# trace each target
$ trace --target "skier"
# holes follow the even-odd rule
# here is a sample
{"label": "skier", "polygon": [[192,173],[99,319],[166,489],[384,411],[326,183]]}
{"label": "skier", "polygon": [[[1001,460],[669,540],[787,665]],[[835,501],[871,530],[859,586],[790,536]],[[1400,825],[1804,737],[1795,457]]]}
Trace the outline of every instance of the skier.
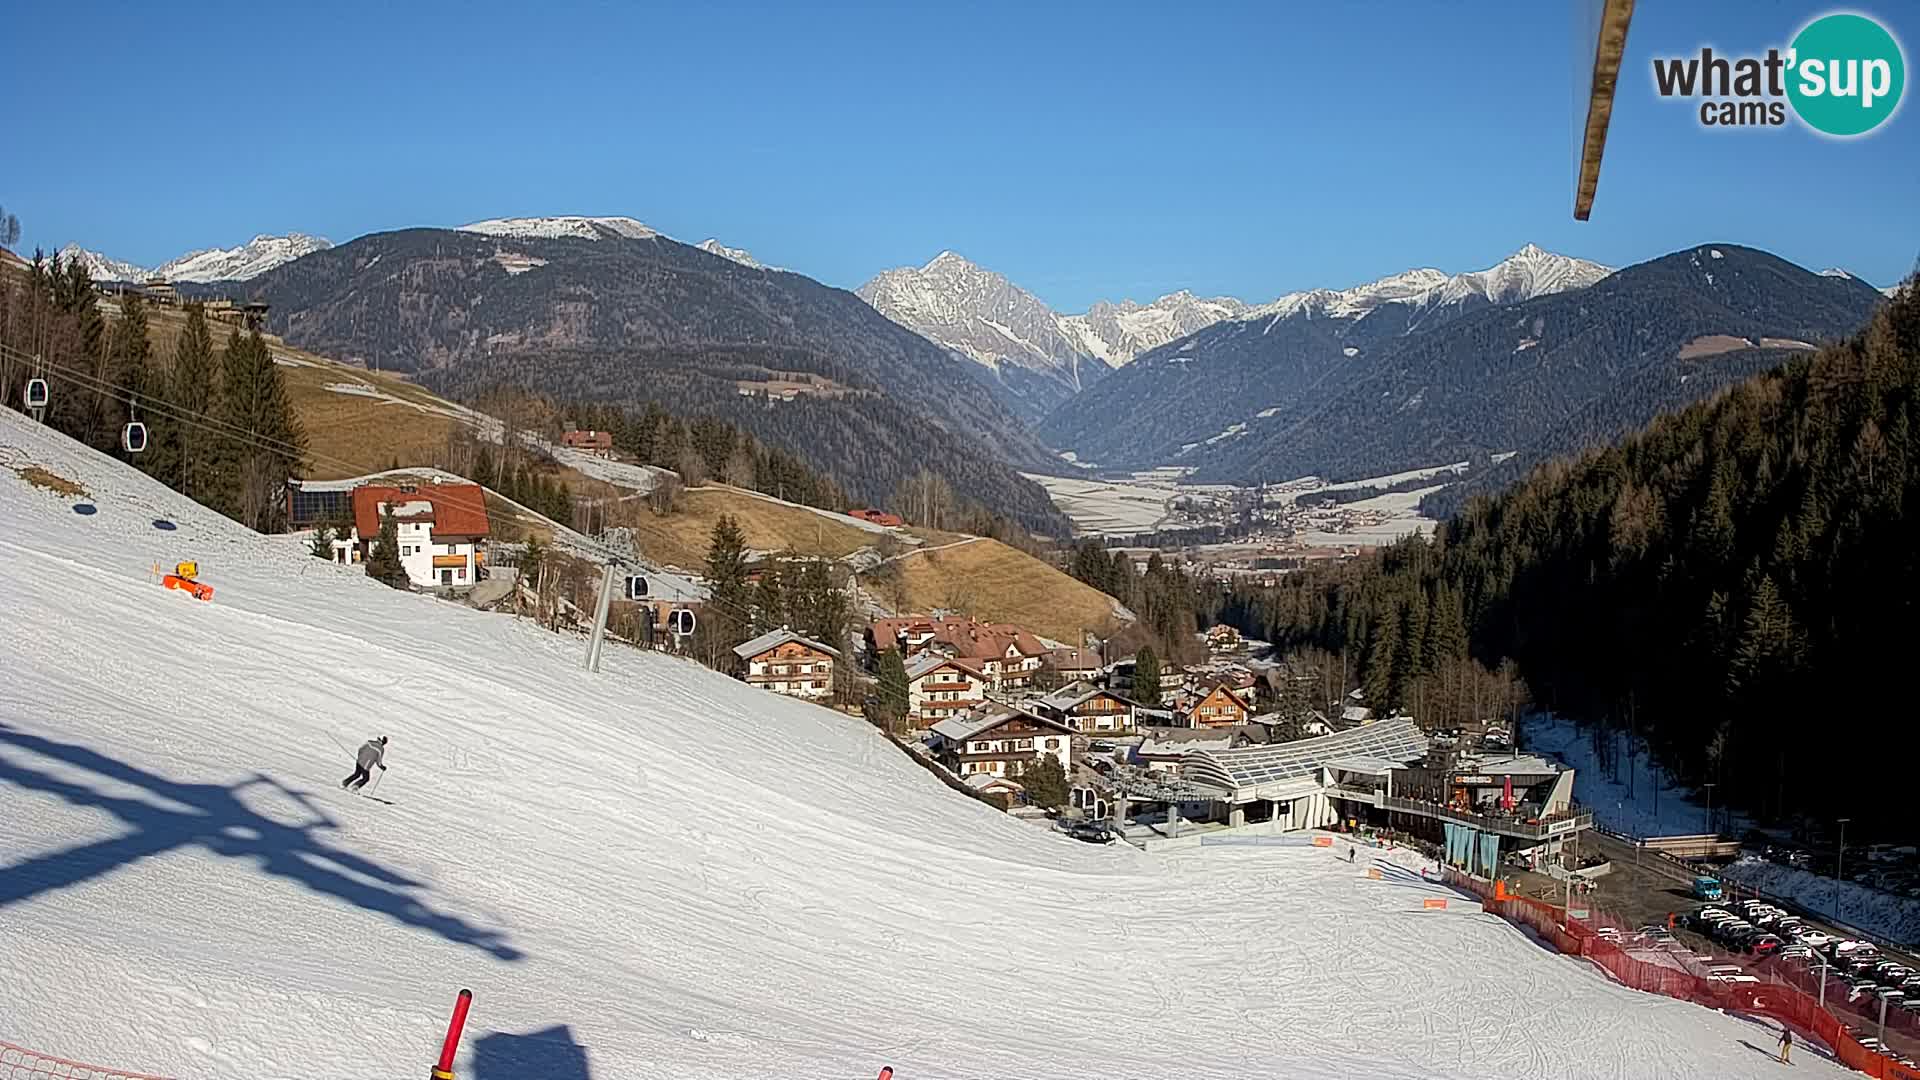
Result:
{"label": "skier", "polygon": [[354,773],[340,783],[343,789],[356,791],[367,783],[371,775],[371,769],[376,765],[384,772],[387,768],[383,759],[388,738],[382,735],[368,741],[359,748],[356,755],[356,765]]}
{"label": "skier", "polygon": [[1355,848],[1350,845],[1348,851],[1349,859],[1349,863],[1352,864],[1355,862]]}
{"label": "skier", "polygon": [[1779,1055],[1778,1060],[1782,1063],[1790,1064],[1790,1052],[1792,1044],[1791,1030],[1783,1023],[1779,1043]]}

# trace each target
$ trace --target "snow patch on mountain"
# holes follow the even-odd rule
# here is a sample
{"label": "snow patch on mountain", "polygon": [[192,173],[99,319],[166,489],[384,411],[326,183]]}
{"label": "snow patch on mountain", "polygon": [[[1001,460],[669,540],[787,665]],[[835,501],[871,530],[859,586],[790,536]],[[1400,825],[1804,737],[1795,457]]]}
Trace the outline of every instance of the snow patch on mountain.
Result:
{"label": "snow patch on mountain", "polygon": [[601,217],[563,215],[557,216],[489,219],[457,227],[459,231],[506,237],[547,239],[570,238],[597,240],[604,238],[649,239],[660,237],[660,233],[636,219],[621,216]]}
{"label": "snow patch on mountain", "polygon": [[1061,316],[1059,322],[1070,338],[1079,342],[1084,352],[1114,367],[1124,366],[1143,353],[1218,322],[1238,316],[1249,309],[1244,302],[1232,297],[1201,298],[1184,289],[1143,305],[1129,299],[1116,304],[1103,300],[1096,303],[1084,314]]}
{"label": "snow patch on mountain", "polygon": [[696,245],[701,250],[753,269],[772,269],[759,262],[746,249],[730,247],[713,238],[709,238]]}

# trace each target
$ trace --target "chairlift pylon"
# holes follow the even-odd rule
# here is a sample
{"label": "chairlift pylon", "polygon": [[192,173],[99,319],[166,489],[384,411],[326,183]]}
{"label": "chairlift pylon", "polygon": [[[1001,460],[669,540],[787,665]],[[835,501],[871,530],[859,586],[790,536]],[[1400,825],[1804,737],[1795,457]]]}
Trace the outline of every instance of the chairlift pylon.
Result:
{"label": "chairlift pylon", "polygon": [[123,429],[121,445],[124,451],[131,454],[140,454],[147,448],[148,436],[144,423],[134,420],[126,424]]}
{"label": "chairlift pylon", "polygon": [[24,396],[25,407],[30,410],[44,409],[48,406],[49,396],[49,387],[46,379],[35,377],[27,381]]}

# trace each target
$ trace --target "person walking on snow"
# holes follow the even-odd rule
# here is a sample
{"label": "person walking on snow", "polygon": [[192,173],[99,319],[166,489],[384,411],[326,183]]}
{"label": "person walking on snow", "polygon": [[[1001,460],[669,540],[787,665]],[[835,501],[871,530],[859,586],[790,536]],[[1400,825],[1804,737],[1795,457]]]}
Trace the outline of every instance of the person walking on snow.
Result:
{"label": "person walking on snow", "polygon": [[1348,851],[1349,859],[1349,863],[1352,864],[1355,862],[1355,849],[1351,844]]}
{"label": "person walking on snow", "polygon": [[1778,1060],[1782,1063],[1790,1064],[1790,1052],[1792,1044],[1791,1030],[1783,1024],[1779,1044],[1779,1056]]}
{"label": "person walking on snow", "polygon": [[384,772],[388,768],[384,763],[384,754],[388,738],[383,735],[364,743],[356,753],[356,767],[354,773],[340,783],[344,789],[355,791],[366,784],[371,775],[371,769],[376,766]]}

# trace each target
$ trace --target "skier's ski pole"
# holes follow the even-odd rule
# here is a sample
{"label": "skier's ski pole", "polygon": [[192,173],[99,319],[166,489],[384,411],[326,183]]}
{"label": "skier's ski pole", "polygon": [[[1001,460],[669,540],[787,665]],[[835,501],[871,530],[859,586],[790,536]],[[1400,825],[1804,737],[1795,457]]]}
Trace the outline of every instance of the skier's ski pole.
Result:
{"label": "skier's ski pole", "polygon": [[371,795],[378,787],[387,769],[382,765],[380,774],[375,777],[373,783],[369,789],[368,794]]}

